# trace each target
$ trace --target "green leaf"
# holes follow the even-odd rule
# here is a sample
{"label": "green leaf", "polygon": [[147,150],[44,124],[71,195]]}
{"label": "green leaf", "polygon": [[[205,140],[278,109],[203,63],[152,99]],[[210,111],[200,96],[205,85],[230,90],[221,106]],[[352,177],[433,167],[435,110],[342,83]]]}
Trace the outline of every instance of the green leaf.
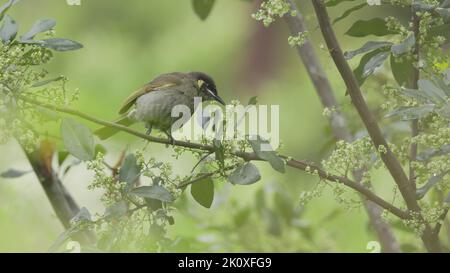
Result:
{"label": "green leaf", "polygon": [[410,107],[402,107],[393,111],[389,113],[385,116],[386,118],[396,116],[401,116],[402,121],[403,120],[407,120],[418,119],[423,117],[433,111],[435,107],[435,105],[430,104],[418,106]]}
{"label": "green leaf", "polygon": [[438,15],[439,13],[439,15],[444,21],[446,23],[450,21],[450,8],[437,8],[434,10]]}
{"label": "green leaf", "polygon": [[396,81],[400,86],[404,86],[410,88],[415,85],[414,84],[413,80],[414,81],[412,76],[415,70],[414,63],[413,65],[413,60],[406,60],[402,57],[401,62],[398,62],[399,58],[397,58],[392,54],[391,53],[390,59],[390,63],[391,69],[393,76]]}
{"label": "green leaf", "polygon": [[85,207],[81,207],[79,211],[70,221],[73,222],[77,223],[78,222],[88,222],[92,221],[91,219],[91,215],[87,208]]}
{"label": "green leaf", "polygon": [[247,104],[248,105],[256,105],[257,103],[257,96],[254,96],[250,98]]}
{"label": "green leaf", "polygon": [[26,171],[13,169],[10,169],[0,174],[0,177],[5,178],[18,178],[22,176],[31,172],[33,172],[30,170]]}
{"label": "green leaf", "polygon": [[445,76],[446,71],[444,71],[442,77],[442,78],[435,75],[431,74],[432,81],[436,84],[438,88],[442,90],[445,94],[447,98],[450,98],[450,87],[449,85],[450,83],[446,83],[446,74]]}
{"label": "green leaf", "polygon": [[[49,252],[54,252],[58,250],[64,243],[65,242],[75,234],[81,231],[79,225],[73,225],[61,234],[60,234],[56,240],[50,247],[48,251]],[[74,223],[81,222],[91,222],[91,216],[88,210],[84,207],[82,207],[79,211],[70,221]]]}
{"label": "green leaf", "polygon": [[359,20],[355,22],[345,34],[354,37],[364,37],[369,35],[382,36],[388,35],[391,34],[396,34],[395,32],[388,30],[388,29],[384,20],[380,18],[372,18],[374,19],[366,20]]}
{"label": "green leaf", "polygon": [[268,141],[263,139],[258,135],[255,139],[251,139],[254,137],[250,137],[249,141],[252,147],[252,148],[258,157],[269,162],[273,169],[282,173],[286,172],[285,171],[285,166],[284,162],[276,153],[270,146],[269,142]]}
{"label": "green leaf", "polygon": [[65,79],[65,77],[61,75],[62,76],[59,76],[49,79],[34,83],[31,87],[40,87],[56,81],[59,81]]}
{"label": "green leaf", "polygon": [[76,233],[79,232],[79,228],[77,226],[73,226],[61,233],[53,243],[48,250],[48,252],[55,252],[69,239]]}
{"label": "green leaf", "polygon": [[164,202],[172,202],[174,201],[174,197],[172,195],[168,190],[161,186],[157,185],[154,185],[150,186],[144,186],[132,189],[130,193],[140,197],[158,200]]}
{"label": "green leaf", "polygon": [[345,52],[344,55],[347,60],[348,60],[360,54],[368,52],[374,50],[382,48],[386,48],[392,46],[392,44],[391,42],[381,41],[370,41],[366,43],[362,46],[362,47],[353,51]]}
{"label": "green leaf", "polygon": [[429,4],[424,2],[425,1],[417,0],[413,0],[412,2],[412,6],[414,10],[419,11],[433,11],[436,7],[436,5]]}
{"label": "green leaf", "polygon": [[59,151],[58,154],[58,162],[59,166],[61,166],[67,158],[70,153],[66,151]]}
{"label": "green leaf", "polygon": [[136,182],[139,177],[141,172],[141,167],[137,164],[137,160],[134,154],[128,154],[125,158],[120,169],[119,174],[119,181],[126,182],[127,184],[127,188],[131,188]]}
{"label": "green leaf", "polygon": [[81,160],[85,161],[94,159],[95,153],[94,137],[88,127],[75,121],[75,120],[68,118],[62,119],[61,128],[61,134],[64,146],[71,154]]}
{"label": "green leaf", "polygon": [[21,38],[22,41],[32,40],[37,34],[51,30],[56,25],[56,21],[53,19],[40,19],[36,21],[28,32],[24,34]]}
{"label": "green leaf", "polygon": [[420,90],[412,89],[401,87],[399,90],[400,93],[405,96],[411,98],[415,99],[421,102],[430,102],[428,97],[423,94]]}
{"label": "green leaf", "polygon": [[205,20],[209,15],[212,9],[215,2],[215,0],[192,0],[192,4],[194,11],[201,20]]}
{"label": "green leaf", "polygon": [[375,70],[377,68],[381,66],[388,57],[389,56],[389,52],[381,52],[369,59],[369,60],[364,66],[362,73],[362,77],[366,78],[372,74]]}
{"label": "green leaf", "polygon": [[364,83],[367,77],[363,77],[364,69],[368,62],[374,58],[379,54],[383,52],[386,52],[387,48],[380,48],[375,50],[364,55],[363,56],[360,60],[359,65],[355,68],[353,72],[360,86]]}
{"label": "green leaf", "polygon": [[128,206],[126,202],[124,201],[120,201],[106,208],[104,215],[104,217],[108,217],[119,218],[127,214],[128,210]]}
{"label": "green leaf", "polygon": [[414,34],[410,34],[405,40],[398,44],[392,46],[391,49],[392,53],[396,56],[398,56],[411,51],[415,43],[415,38]]}
{"label": "green leaf", "polygon": [[158,210],[163,208],[163,203],[162,201],[150,198],[145,198],[144,196],[144,200],[148,207],[150,211],[158,211]]}
{"label": "green leaf", "polygon": [[52,49],[58,51],[68,51],[75,50],[83,48],[83,45],[75,41],[67,39],[57,38],[49,38],[51,39],[38,40],[39,44],[44,47]]}
{"label": "green leaf", "polygon": [[429,179],[425,185],[420,188],[416,190],[416,199],[420,200],[421,199],[425,196],[428,191],[440,181],[444,178],[443,177],[449,172],[445,172],[439,175],[434,175]]}
{"label": "green leaf", "polygon": [[212,204],[214,197],[214,183],[211,177],[209,177],[202,180],[196,182],[191,185],[191,194],[194,199],[201,205],[206,208],[210,208]]}
{"label": "green leaf", "polygon": [[249,162],[244,165],[237,168],[229,175],[228,180],[229,182],[233,184],[244,185],[249,185],[255,183],[260,180],[261,177],[259,172],[256,166]]}
{"label": "green leaf", "polygon": [[100,144],[96,144],[98,145],[95,145],[95,156],[96,156],[100,153],[104,155],[108,152],[107,151],[106,147]]}
{"label": "green leaf", "polygon": [[14,40],[18,30],[18,25],[15,20],[13,20],[10,16],[6,15],[3,23],[1,27],[0,28],[0,37],[3,43],[7,44]]}
{"label": "green leaf", "polygon": [[420,79],[417,83],[420,91],[421,89],[429,98],[438,103],[441,102],[446,102],[447,98],[445,91],[444,91],[437,87],[434,83],[427,79]]}
{"label": "green leaf", "polygon": [[367,6],[367,3],[364,3],[357,5],[345,11],[342,15],[338,17],[333,20],[332,24],[334,24],[344,19],[353,13]]}
{"label": "green leaf", "polygon": [[328,0],[328,2],[327,0],[325,4],[327,7],[331,7],[336,6],[341,3],[347,1],[356,1],[354,0]]}
{"label": "green leaf", "polygon": [[14,5],[20,1],[21,0],[9,0],[9,1],[0,7],[0,22],[3,19],[7,11]]}

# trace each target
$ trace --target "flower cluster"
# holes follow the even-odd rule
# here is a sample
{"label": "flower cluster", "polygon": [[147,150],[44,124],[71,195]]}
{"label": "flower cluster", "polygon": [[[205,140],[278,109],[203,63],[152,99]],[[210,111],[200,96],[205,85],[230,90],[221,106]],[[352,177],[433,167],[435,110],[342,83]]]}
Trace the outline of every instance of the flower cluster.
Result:
{"label": "flower cluster", "polygon": [[289,36],[288,39],[288,44],[293,47],[296,46],[300,46],[304,44],[307,41],[309,33],[307,32],[309,31],[303,31],[305,32],[300,32],[295,36]]}
{"label": "flower cluster", "polygon": [[295,16],[295,12],[291,10],[290,4],[285,0],[267,0],[262,2],[260,9],[255,13],[251,16],[255,19],[263,22],[264,26],[268,27],[271,24],[275,21],[277,17],[282,18],[285,14],[290,13],[291,16]]}
{"label": "flower cluster", "polygon": [[28,98],[37,100],[54,105],[66,105],[77,99],[77,92],[68,92],[65,87],[66,78],[62,76],[48,80],[47,81],[48,71],[41,66],[50,61],[53,56],[52,52],[46,48],[31,44],[24,44],[18,43],[4,44],[0,43],[0,113],[0,143],[5,143],[12,137],[16,138],[27,151],[34,150],[41,136],[46,134],[40,131],[45,123],[59,118],[55,112],[29,104],[20,99],[21,96]]}
{"label": "flower cluster", "polygon": [[355,171],[362,169],[369,169],[375,162],[379,160],[377,154],[371,141],[369,137],[363,137],[351,143],[343,141],[337,141],[335,150],[332,153],[327,159],[322,161],[322,165],[324,166],[327,171],[339,173],[340,175],[345,176]]}

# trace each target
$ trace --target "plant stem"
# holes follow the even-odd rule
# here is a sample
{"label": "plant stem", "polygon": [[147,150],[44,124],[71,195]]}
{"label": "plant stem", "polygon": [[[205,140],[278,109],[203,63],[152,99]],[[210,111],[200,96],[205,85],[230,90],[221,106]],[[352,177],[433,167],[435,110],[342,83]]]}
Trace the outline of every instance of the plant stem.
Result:
{"label": "plant stem", "polygon": [[328,14],[323,0],[312,0],[314,8],[319,22],[320,28],[330,53],[344,81],[354,106],[363,122],[374,145],[377,150],[385,150],[379,153],[382,160],[396,183],[409,210],[415,212],[419,219],[418,219],[425,227],[422,235],[422,239],[427,249],[433,252],[440,252],[442,251],[438,237],[434,233],[429,224],[423,218],[421,214],[421,209],[416,199],[414,191],[407,176],[400,163],[388,145],[374,116],[369,109],[360,89],[359,84],[344,56],[330,22]]}
{"label": "plant stem", "polygon": [[[172,140],[159,138],[144,134],[132,129],[113,122],[109,122],[92,116],[77,110],[62,106],[58,106],[38,101],[22,96],[18,97],[23,101],[31,104],[36,105],[55,111],[79,117],[86,120],[105,126],[108,126],[120,130],[148,141],[163,144],[169,144],[186,148],[207,151],[214,151],[214,147],[210,145],[206,145],[195,143],[174,140],[172,144]],[[341,183],[361,193],[368,199],[372,201],[402,219],[410,219],[410,214],[394,206],[360,184],[345,177],[333,175],[320,169],[320,168],[309,163],[293,159],[286,156],[280,155],[280,157],[285,159],[287,165],[294,168],[305,171],[309,170],[313,171],[317,171],[317,175],[321,178],[333,182]],[[265,161],[254,153],[240,151],[236,151],[231,154],[247,161],[255,160],[258,161]]]}
{"label": "plant stem", "polygon": [[[306,39],[302,44],[296,47],[297,51],[314,86],[317,94],[324,108],[332,109],[329,121],[334,135],[337,140],[343,140],[347,142],[353,142],[353,137],[348,128],[346,119],[339,110],[337,101],[330,83],[326,74],[309,39]],[[400,247],[389,224],[381,218],[382,210],[379,206],[363,197],[362,201],[367,212],[371,223],[379,239],[384,252],[401,252]],[[293,0],[287,0],[291,7],[291,10],[295,12],[295,17],[288,14],[284,16],[286,22],[290,29],[292,35],[296,35],[299,33],[308,31],[302,15]],[[363,174],[365,170],[357,170],[353,172],[353,176],[357,182],[360,182]]]}
{"label": "plant stem", "polygon": [[[51,163],[54,152],[52,143],[49,141],[43,141],[38,150],[32,153],[28,152],[23,148],[26,156],[31,166],[46,194],[55,213],[65,229],[71,228],[70,221],[80,210],[74,199],[67,191],[56,173],[53,169]],[[95,235],[91,232],[87,230],[75,235],[76,239],[83,243],[92,243],[96,242]]]}
{"label": "plant stem", "polygon": [[[416,13],[413,7],[411,7],[412,13],[413,30],[415,39],[413,54],[417,61],[415,64],[415,68],[412,77],[412,84],[411,89],[418,89],[418,82],[420,75],[419,63],[420,55],[420,17]],[[410,148],[409,173],[409,179],[412,187],[415,191],[417,189],[416,184],[416,179],[413,164],[417,157],[417,153],[418,147],[417,143],[411,143]],[[419,133],[419,123],[418,119],[414,119],[411,123],[411,136],[416,137]]]}

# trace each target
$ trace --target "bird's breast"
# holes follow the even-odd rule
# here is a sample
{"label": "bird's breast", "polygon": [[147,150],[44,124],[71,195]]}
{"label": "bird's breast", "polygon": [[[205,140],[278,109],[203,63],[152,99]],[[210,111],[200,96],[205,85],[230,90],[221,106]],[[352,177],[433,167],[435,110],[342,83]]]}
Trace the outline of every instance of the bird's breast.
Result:
{"label": "bird's breast", "polygon": [[154,91],[137,98],[135,110],[133,115],[136,120],[145,122],[153,125],[161,129],[168,129],[177,118],[172,118],[171,113],[173,108],[178,105],[183,105],[187,106],[192,114],[194,107],[194,102],[192,98],[176,90],[167,90],[163,91]]}

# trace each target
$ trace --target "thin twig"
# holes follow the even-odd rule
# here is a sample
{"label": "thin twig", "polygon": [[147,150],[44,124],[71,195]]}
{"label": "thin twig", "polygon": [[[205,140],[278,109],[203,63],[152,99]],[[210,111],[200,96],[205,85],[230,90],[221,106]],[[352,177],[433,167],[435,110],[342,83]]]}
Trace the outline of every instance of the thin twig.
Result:
{"label": "thin twig", "polygon": [[176,187],[179,189],[183,188],[187,186],[195,183],[204,179],[212,176],[218,172],[209,172],[211,173],[206,173],[202,174],[191,180],[186,181],[186,182],[181,183]]}
{"label": "thin twig", "polygon": [[[305,171],[308,169],[312,170],[316,170],[320,178],[335,182],[338,182],[356,190],[365,196],[370,200],[402,219],[407,219],[411,216],[406,212],[387,202],[360,184],[345,177],[343,177],[332,175],[311,164],[290,158],[286,156],[279,155],[286,160],[286,164],[291,167]],[[50,109],[59,112],[79,117],[98,124],[111,127],[152,142],[164,144],[172,144],[172,140],[159,138],[144,134],[130,128],[111,122],[105,121],[82,112],[66,107],[52,105],[21,96],[20,99],[28,103]],[[214,151],[214,146],[174,140],[173,145],[192,149],[208,151]],[[265,161],[254,153],[250,153],[241,151],[235,151],[232,154],[245,160],[246,161],[256,160]]]}
{"label": "thin twig", "polygon": [[201,158],[200,159],[193,167],[191,171],[192,174],[198,165],[199,166],[200,163],[213,153],[214,152],[209,152]]}

